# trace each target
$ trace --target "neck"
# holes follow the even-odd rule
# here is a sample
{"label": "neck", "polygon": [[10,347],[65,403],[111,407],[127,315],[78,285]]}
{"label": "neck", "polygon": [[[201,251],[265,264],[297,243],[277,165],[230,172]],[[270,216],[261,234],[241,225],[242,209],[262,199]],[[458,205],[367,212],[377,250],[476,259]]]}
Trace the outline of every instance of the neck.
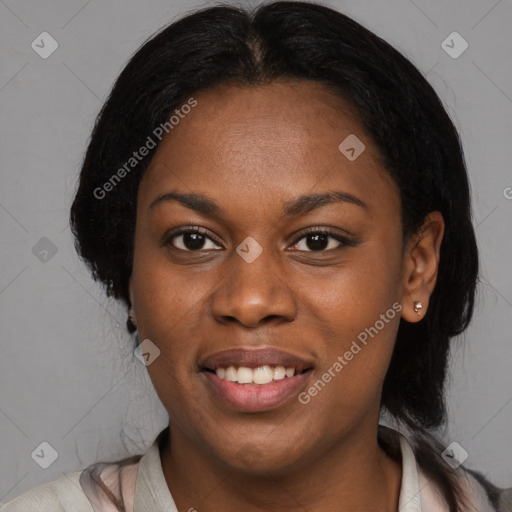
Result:
{"label": "neck", "polygon": [[162,467],[168,487],[179,510],[195,509],[205,512],[220,510],[227,512],[239,511],[254,512],[264,509],[286,512],[310,510],[320,511],[361,512],[371,510],[389,512],[398,510],[398,500],[401,483],[401,463],[389,458],[377,443],[377,424],[373,429],[361,427],[332,446],[278,473],[265,471],[241,473],[201,450],[176,427],[161,448]]}

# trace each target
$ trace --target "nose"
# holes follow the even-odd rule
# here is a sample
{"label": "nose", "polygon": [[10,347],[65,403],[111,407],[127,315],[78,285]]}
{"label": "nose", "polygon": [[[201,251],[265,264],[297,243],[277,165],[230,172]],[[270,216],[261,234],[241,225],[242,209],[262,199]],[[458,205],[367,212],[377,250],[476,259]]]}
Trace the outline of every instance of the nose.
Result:
{"label": "nose", "polygon": [[285,276],[278,264],[274,255],[264,250],[254,261],[249,263],[237,253],[233,253],[227,265],[229,269],[213,293],[211,301],[212,312],[216,320],[222,323],[237,322],[248,328],[254,328],[269,322],[290,322],[296,317],[297,307],[291,290],[285,281]]}

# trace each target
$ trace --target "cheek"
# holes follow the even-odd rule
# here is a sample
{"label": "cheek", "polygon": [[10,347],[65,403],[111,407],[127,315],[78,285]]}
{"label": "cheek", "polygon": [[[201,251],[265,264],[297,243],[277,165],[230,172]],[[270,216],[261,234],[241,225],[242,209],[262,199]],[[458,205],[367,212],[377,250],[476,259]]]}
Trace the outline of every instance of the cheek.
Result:
{"label": "cheek", "polygon": [[[330,317],[330,324],[319,322],[319,326],[323,323],[322,331],[319,335],[323,343],[318,353],[319,365],[310,384],[302,398],[301,403],[309,403],[318,411],[325,411],[326,419],[331,418],[333,414],[341,414],[350,422],[363,417],[370,410],[378,406],[382,387],[392,353],[400,316],[400,313],[390,305],[381,308],[370,305],[362,311],[347,306],[335,317]],[[319,413],[314,416],[320,419],[324,414]],[[397,310],[399,304],[395,302]]]}
{"label": "cheek", "polygon": [[[146,251],[140,250],[135,252],[133,268],[133,285],[138,323],[146,336],[158,338],[180,337],[180,332],[194,332],[193,324],[200,315],[200,311],[207,299],[209,291],[213,284],[214,277],[211,272],[196,272],[190,267],[179,267],[170,261],[165,248],[157,248]],[[185,344],[191,340],[182,340]]]}
{"label": "cheek", "polygon": [[397,248],[373,241],[367,241],[365,246],[357,249],[334,271],[313,276],[303,276],[300,281],[300,287],[296,289],[296,294],[303,298],[303,310],[332,341],[341,345],[349,339],[355,337],[366,328],[371,326],[390,308],[400,295],[400,255]]}
{"label": "cheek", "polygon": [[305,390],[317,401],[317,407],[332,407],[362,412],[377,399],[389,364],[400,319],[401,306],[397,300],[399,296],[399,253],[396,248],[375,243],[358,252],[358,257],[347,261],[345,266],[327,278],[303,281],[303,297],[309,297],[303,306],[305,314],[309,316],[312,328],[309,332],[314,333],[317,340],[317,356],[321,364],[316,376],[314,389]]}
{"label": "cheek", "polygon": [[201,339],[200,326],[203,304],[209,287],[205,280],[191,279],[186,271],[178,271],[166,258],[164,249],[150,251],[140,251],[135,253],[132,279],[139,337],[142,343],[149,339],[160,351],[158,356],[147,368],[148,373],[159,396],[164,404],[176,402],[179,409],[186,396],[186,390],[184,384],[196,370],[194,357]]}
{"label": "cheek", "polygon": [[148,339],[158,347],[159,355],[146,369],[157,394],[174,421],[180,424],[186,423],[188,417],[195,417],[198,413],[198,397],[193,395],[191,380],[197,371],[195,355],[201,339],[200,322],[201,315],[206,285],[197,286],[183,277],[183,272],[171,271],[172,265],[163,263],[157,258],[134,262],[134,276],[133,281],[136,292],[136,300],[138,331],[141,342]]}

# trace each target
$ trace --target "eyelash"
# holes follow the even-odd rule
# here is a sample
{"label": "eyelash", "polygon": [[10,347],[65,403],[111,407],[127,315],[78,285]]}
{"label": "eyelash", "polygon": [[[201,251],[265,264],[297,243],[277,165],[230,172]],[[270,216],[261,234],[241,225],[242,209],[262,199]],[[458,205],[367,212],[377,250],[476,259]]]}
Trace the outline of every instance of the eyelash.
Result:
{"label": "eyelash", "polygon": [[326,229],[318,228],[309,228],[301,233],[295,240],[292,245],[296,245],[300,241],[310,235],[318,234],[328,236],[326,237],[332,238],[339,242],[340,242],[340,246],[333,249],[326,249],[318,251],[299,251],[302,252],[312,252],[310,253],[329,252],[334,251],[342,248],[346,246],[353,247],[357,246],[357,241],[348,237],[332,231]]}
{"label": "eyelash", "polygon": [[[338,241],[341,245],[334,249],[325,249],[318,251],[298,251],[301,252],[308,252],[317,253],[334,251],[345,246],[353,247],[357,245],[357,241],[353,240],[350,238],[335,232],[320,228],[311,228],[305,231],[304,231],[296,238],[292,244],[293,246],[309,235],[316,234],[325,235]],[[164,245],[180,251],[189,252],[199,252],[205,249],[200,249],[195,251],[191,250],[177,248],[172,245],[172,241],[177,237],[186,234],[191,234],[195,233],[204,235],[218,245],[221,245],[220,241],[208,234],[206,229],[198,227],[190,227],[172,233],[165,237]]]}

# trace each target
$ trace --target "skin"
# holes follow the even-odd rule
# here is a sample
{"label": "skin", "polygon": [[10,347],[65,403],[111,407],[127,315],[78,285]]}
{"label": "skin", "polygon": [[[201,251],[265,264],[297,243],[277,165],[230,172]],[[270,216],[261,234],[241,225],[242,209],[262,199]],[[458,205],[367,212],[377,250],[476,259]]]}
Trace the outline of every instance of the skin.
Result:
{"label": "skin", "polygon": [[[162,352],[147,368],[154,387],[170,417],[171,439],[160,452],[165,478],[179,510],[218,511],[397,511],[402,465],[386,456],[376,442],[381,392],[401,316],[410,323],[421,320],[436,282],[444,223],[440,212],[431,212],[419,234],[402,243],[399,190],[379,161],[378,152],[347,104],[314,82],[283,82],[254,88],[222,87],[195,94],[198,104],[161,143],[139,187],[133,270],[130,289],[140,340],[150,339]],[[219,401],[207,388],[205,375],[198,371],[198,360],[221,350],[236,347],[277,347],[315,363],[304,392],[348,350],[358,334],[378,320],[397,301],[404,307],[306,406],[295,397],[273,410],[242,414]],[[304,215],[284,217],[283,205],[301,195],[335,190],[350,193],[366,203],[366,208],[346,202],[330,203]],[[175,201],[164,201],[150,209],[155,198],[170,191],[203,194],[218,204],[222,217],[216,218],[195,211]],[[356,246],[345,245],[329,237],[319,252],[303,232],[314,226],[339,234],[352,233]],[[198,226],[207,231],[202,249],[187,250],[186,235],[169,240],[171,230]],[[355,161],[349,161],[337,147],[349,134],[356,134],[367,148]],[[258,258],[249,264],[235,250],[250,235],[264,249]],[[414,312],[413,300],[423,302],[421,313]]]}

